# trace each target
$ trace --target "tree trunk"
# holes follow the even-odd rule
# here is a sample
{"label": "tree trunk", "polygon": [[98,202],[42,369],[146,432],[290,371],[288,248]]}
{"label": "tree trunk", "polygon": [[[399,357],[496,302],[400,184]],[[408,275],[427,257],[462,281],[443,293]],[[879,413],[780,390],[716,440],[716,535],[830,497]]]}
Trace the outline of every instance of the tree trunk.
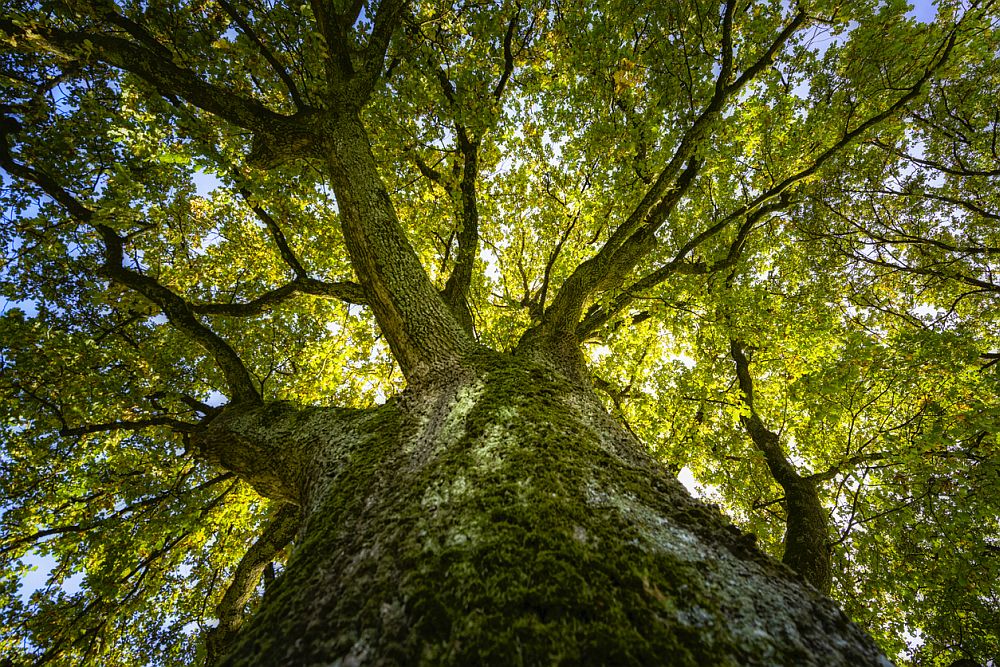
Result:
{"label": "tree trunk", "polygon": [[591,391],[534,362],[484,352],[467,373],[445,385],[425,386],[373,411],[262,409],[254,416],[222,415],[204,443],[242,442],[309,453],[296,474],[292,456],[278,457],[283,468],[269,477],[289,476],[286,497],[298,496],[304,520],[292,557],[237,640],[224,665],[546,665],[550,664],[679,665],[890,665],[871,640],[839,610],[786,567],[764,556],[717,512],[695,501],[605,412]]}

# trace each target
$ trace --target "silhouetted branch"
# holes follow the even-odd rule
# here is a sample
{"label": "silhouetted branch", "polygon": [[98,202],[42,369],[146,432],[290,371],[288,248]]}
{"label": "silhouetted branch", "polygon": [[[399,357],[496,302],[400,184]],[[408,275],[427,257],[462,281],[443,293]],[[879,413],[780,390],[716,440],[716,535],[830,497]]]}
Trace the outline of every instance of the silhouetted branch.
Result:
{"label": "silhouetted branch", "polygon": [[0,133],[0,165],[12,174],[33,182],[65,208],[73,217],[95,229],[103,242],[105,249],[105,262],[101,271],[114,281],[135,291],[159,307],[173,326],[199,344],[214,357],[223,372],[235,401],[259,403],[261,399],[243,362],[229,344],[195,317],[190,305],[181,297],[150,277],[124,267],[124,240],[115,230],[102,223],[94,222],[94,212],[66,190],[47,174],[17,162],[11,155],[8,133]]}
{"label": "silhouetted branch", "polygon": [[277,59],[273,53],[263,42],[243,15],[227,0],[218,0],[220,5],[239,27],[241,32],[254,43],[258,50],[284,84],[296,107],[300,109],[306,106],[302,99],[297,87],[288,72]]}

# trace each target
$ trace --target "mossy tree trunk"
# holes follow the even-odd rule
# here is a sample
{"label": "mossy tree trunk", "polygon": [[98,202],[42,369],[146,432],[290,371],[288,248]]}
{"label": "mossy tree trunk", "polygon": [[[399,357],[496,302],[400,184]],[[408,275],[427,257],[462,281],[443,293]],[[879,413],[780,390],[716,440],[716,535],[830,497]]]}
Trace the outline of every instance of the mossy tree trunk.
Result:
{"label": "mossy tree trunk", "polygon": [[221,415],[202,444],[212,450],[238,441],[240,451],[283,452],[261,484],[273,494],[280,478],[288,479],[283,495],[301,507],[302,526],[286,571],[264,597],[262,605],[234,643],[224,665],[469,665],[473,664],[888,665],[871,640],[827,600],[785,567],[764,556],[717,512],[691,499],[675,479],[649,459],[630,435],[616,425],[588,390],[549,368],[522,359],[482,353],[472,365],[476,371],[405,395],[373,411],[297,410],[286,404]]}

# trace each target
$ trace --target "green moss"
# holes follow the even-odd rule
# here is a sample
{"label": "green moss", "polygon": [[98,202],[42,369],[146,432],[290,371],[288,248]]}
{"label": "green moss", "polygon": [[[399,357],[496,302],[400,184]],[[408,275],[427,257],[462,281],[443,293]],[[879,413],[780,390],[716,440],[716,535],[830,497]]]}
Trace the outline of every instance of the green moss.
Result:
{"label": "green moss", "polygon": [[666,478],[623,462],[608,443],[612,437],[584,421],[571,405],[576,387],[540,368],[511,359],[485,355],[481,383],[434,397],[414,397],[363,416],[368,442],[350,454],[329,481],[329,490],[310,519],[305,537],[239,651],[238,664],[311,664],[542,665],[558,664],[671,665],[767,664],[766,659],[746,653],[746,633],[732,622],[733,610],[719,606],[730,602],[706,574],[707,557],[699,537],[681,526],[701,526],[704,532],[726,532],[712,512],[684,500]]}
{"label": "green moss", "polygon": [[[430,664],[649,664],[659,662],[669,652],[671,664],[720,664],[715,650],[730,644],[721,634],[715,648],[692,636],[701,631],[685,629],[682,612],[709,609],[713,603],[698,590],[701,577],[693,564],[664,554],[614,507],[596,509],[589,501],[589,486],[617,487],[620,464],[603,448],[597,435],[587,430],[562,400],[573,388],[539,369],[508,362],[494,367],[487,377],[483,394],[466,419],[464,437],[428,473],[446,478],[457,475],[471,491],[439,507],[433,524],[445,527],[445,535],[470,534],[477,538],[457,545],[443,535],[429,550],[423,542],[410,545],[421,553],[403,587],[421,627],[448,628],[447,635],[424,645],[421,655]],[[451,573],[449,584],[442,586],[441,573]]]}
{"label": "green moss", "polygon": [[[346,517],[363,513],[365,500],[389,458],[397,450],[401,424],[401,412],[391,403],[365,414],[355,413],[369,437],[363,445],[350,452],[347,463],[339,468],[327,483],[336,491],[328,497],[322,509],[309,517],[303,540],[295,548],[294,555],[285,575],[279,578],[268,594],[267,599],[252,619],[252,628],[242,634],[230,657],[224,664],[261,664],[261,656],[281,656],[288,648],[281,643],[291,637],[311,637],[315,644],[311,652],[324,652],[330,655],[345,655],[359,638],[352,632],[341,629],[319,639],[310,628],[316,620],[307,613],[295,613],[308,607],[308,599],[317,586],[324,586],[321,575],[330,554],[329,550],[337,541],[337,527]],[[352,600],[346,597],[344,602],[350,606]]]}

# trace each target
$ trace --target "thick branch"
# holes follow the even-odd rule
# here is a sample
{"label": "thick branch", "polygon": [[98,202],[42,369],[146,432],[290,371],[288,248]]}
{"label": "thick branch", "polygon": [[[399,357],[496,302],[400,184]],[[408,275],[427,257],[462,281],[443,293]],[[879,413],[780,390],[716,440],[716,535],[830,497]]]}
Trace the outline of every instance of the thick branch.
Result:
{"label": "thick branch", "polygon": [[[316,138],[321,136],[325,113],[303,106],[295,115],[287,116],[276,113],[257,100],[243,96],[233,91],[205,81],[197,73],[177,65],[171,57],[166,57],[150,36],[137,43],[117,36],[81,31],[69,31],[42,25],[23,26],[9,20],[0,20],[0,31],[26,41],[40,42],[45,49],[75,58],[74,54],[85,53],[111,66],[133,74],[153,86],[163,95],[180,98],[197,107],[231,123],[254,132],[254,140],[249,160],[258,167],[269,168],[295,158],[316,155],[322,143]],[[142,30],[140,25],[129,33]]]}
{"label": "thick branch", "polygon": [[[172,60],[175,54],[162,43],[144,26],[136,22],[113,9],[103,13],[100,17],[119,27],[120,27],[147,48],[155,52],[165,59]],[[110,3],[103,8],[113,7]]]}
{"label": "thick branch", "polygon": [[362,67],[362,75],[357,85],[356,96],[361,100],[367,100],[381,75],[385,58],[392,36],[400,24],[407,4],[406,0],[382,0],[378,5],[374,18],[374,25],[364,53],[364,59]]}
{"label": "thick branch", "polygon": [[460,186],[462,208],[455,264],[444,288],[443,297],[468,333],[473,333],[473,322],[468,300],[468,294],[478,253],[479,237],[479,218],[476,183],[478,175],[478,141],[471,141],[462,127],[459,135],[459,145],[464,157],[463,168],[463,176]]}
{"label": "thick branch", "polygon": [[246,302],[232,303],[192,303],[191,308],[194,313],[208,315],[221,315],[237,317],[253,316],[267,311],[290,298],[299,292],[297,284],[293,282],[267,292],[256,298]]}
{"label": "thick branch", "polygon": [[283,83],[297,108],[301,109],[306,106],[296,85],[288,72],[277,59],[274,54],[261,39],[245,17],[227,0],[218,0],[220,5],[239,27],[241,32],[254,43],[260,53]]}
{"label": "thick branch", "polygon": [[673,259],[645,276],[626,288],[607,305],[592,307],[576,330],[577,335],[582,341],[603,326],[641,295],[676,274],[707,274],[733,267],[739,259],[751,232],[763,217],[787,207],[791,200],[783,196],[779,202],[772,202],[748,215],[730,246],[726,256],[710,264],[703,261],[692,262],[686,261],[686,256],[702,243],[721,232],[732,221],[730,216],[702,231],[682,246]]}
{"label": "thick branch", "polygon": [[444,175],[426,162],[415,149],[411,154],[416,165],[421,174],[426,178],[439,185],[449,193],[452,189],[445,179]]}
{"label": "thick branch", "polygon": [[[460,116],[457,93],[444,68],[431,56],[430,61],[443,94],[456,119],[453,124],[458,148],[463,155],[462,178],[459,187],[461,210],[458,216],[458,249],[455,262],[444,289],[442,295],[467,333],[474,334],[474,324],[468,300],[468,294],[478,254],[479,236],[479,224],[478,197],[476,184],[479,173],[479,149],[482,132],[477,134],[457,120]],[[424,176],[452,192],[441,174],[427,165],[419,156],[415,154],[418,168]],[[509,41],[516,19],[516,14],[509,25],[507,41]],[[498,100],[503,91],[503,85],[498,84],[494,92]],[[513,67],[512,55],[508,67]],[[510,76],[505,68],[505,76]]]}
{"label": "thick branch", "polygon": [[785,44],[797,30],[805,25],[809,19],[806,12],[800,9],[790,22],[783,29],[762,55],[739,76],[735,82],[729,86],[729,93],[738,91],[772,65],[775,59]]}
{"label": "thick branch", "polygon": [[786,526],[783,561],[823,593],[829,593],[831,581],[831,564],[828,546],[828,522],[813,480],[799,475],[782,450],[778,435],[766,428],[755,409],[753,381],[749,371],[749,361],[740,342],[732,339],[730,349],[735,365],[743,402],[749,410],[749,415],[741,415],[740,421],[749,434],[755,446],[763,453],[772,476],[782,487],[785,492]]}
{"label": "thick branch", "polygon": [[493,91],[493,97],[499,101],[514,69],[514,56],[512,48],[512,43],[516,28],[517,20],[520,15],[520,6],[508,23],[506,32],[503,39],[504,65],[501,76]]}
{"label": "thick branch", "polygon": [[407,379],[414,383],[441,371],[454,372],[472,346],[472,340],[430,281],[399,222],[385,185],[378,171],[366,131],[357,117],[343,116],[333,132],[329,169],[340,212],[340,219],[346,245],[357,276],[382,332]]}
{"label": "thick branch", "polygon": [[720,72],[717,78],[715,96],[717,98],[723,98],[732,76],[733,64],[733,38],[732,34],[733,22],[737,0],[727,0],[724,10],[722,26],[721,45],[722,61],[720,67]]}
{"label": "thick branch", "polygon": [[262,313],[298,294],[306,294],[336,299],[352,305],[365,305],[366,301],[361,285],[349,281],[330,283],[310,278],[299,279],[275,289],[247,302],[235,303],[191,303],[192,312],[199,314],[247,317]]}
{"label": "thick branch", "polygon": [[257,587],[266,568],[294,538],[299,526],[299,508],[285,503],[267,525],[258,539],[248,550],[239,563],[231,581],[216,609],[219,625],[208,631],[206,638],[207,657],[206,664],[211,667],[219,663],[229,651],[232,642],[243,623],[247,607]]}
{"label": "thick branch", "polygon": [[172,325],[200,345],[212,355],[221,369],[236,402],[253,404],[260,402],[261,398],[243,362],[228,343],[198,320],[185,300],[149,276],[124,268],[123,240],[113,229],[101,224],[95,226],[105,245],[106,261],[102,270],[112,280],[132,289],[160,307]]}
{"label": "thick branch", "polygon": [[317,464],[317,453],[322,450],[325,461],[336,463],[364,444],[371,435],[368,429],[371,420],[394,409],[358,410],[328,407],[300,407],[288,402],[269,402],[259,406],[228,405],[198,433],[192,436],[191,443],[199,458],[210,464],[236,473],[264,497],[298,505],[308,504],[311,493],[317,493],[316,487],[331,483],[337,470]]}
{"label": "thick branch", "polygon": [[[611,251],[611,240],[593,257],[581,263],[561,286],[544,316],[541,328],[548,335],[572,333],[580,319],[585,302],[596,291],[612,288],[622,280],[634,266],[635,262],[655,246],[655,231],[658,225],[650,225],[628,238],[626,252],[619,252],[620,248]],[[667,216],[693,182],[700,166],[700,162],[692,161],[678,179],[676,185],[653,209],[653,214]],[[530,338],[536,337],[537,333],[529,330]]]}
{"label": "thick branch", "polygon": [[[685,136],[671,161],[626,222],[618,228],[596,257],[581,264],[564,285],[547,315],[554,329],[576,325],[584,302],[593,291],[614,283],[616,275],[621,275],[650,250],[655,241],[653,234],[671,212],[698,170],[693,163],[675,182],[673,195],[654,201],[670,188],[666,184],[678,167],[674,163],[680,156],[692,153],[720,112],[725,100],[767,67],[784,42],[806,21],[805,13],[799,12],[760,59],[730,86],[722,84],[726,71],[721,71],[712,101]],[[817,157],[811,165],[788,177],[688,242],[677,253],[677,261],[681,260],[695,247],[744,215],[783,195],[794,185],[812,176],[827,162],[869,130],[893,115],[918,96],[929,79],[948,59],[957,39],[957,27],[940,46],[931,63],[905,94],[883,111],[870,117]]]}
{"label": "thick branch", "polygon": [[806,478],[815,482],[829,481],[846,471],[854,468],[860,464],[888,459],[891,456],[882,452],[876,452],[869,454],[860,454],[846,459],[836,464],[831,466],[824,471],[813,473]]}
{"label": "thick branch", "polygon": [[118,37],[97,33],[69,31],[40,25],[18,25],[13,20],[0,20],[0,31],[27,41],[40,41],[51,50],[67,54],[79,53],[91,51],[101,61],[136,75],[154,86],[162,93],[179,96],[200,108],[241,127],[254,130],[272,124],[283,117],[273,112],[259,102],[205,81],[192,72],[177,65],[160,51]]}
{"label": "thick branch", "polygon": [[738,381],[744,403],[749,410],[749,415],[741,415],[741,422],[750,434],[755,444],[765,455],[768,466],[775,480],[783,486],[795,483],[799,477],[794,467],[785,456],[779,444],[777,434],[767,429],[755,409],[753,383],[749,370],[749,361],[740,343],[734,340],[730,344],[731,355],[735,363]]}
{"label": "thick branch", "polygon": [[190,433],[196,432],[200,428],[198,424],[186,422],[168,416],[160,416],[137,420],[122,420],[98,424],[91,424],[71,428],[67,427],[60,429],[59,434],[64,437],[73,437],[103,432],[126,431],[136,431],[155,426],[166,426],[177,432]]}
{"label": "thick branch", "polygon": [[736,1],[727,3],[723,23],[723,58],[712,99],[684,135],[670,160],[627,219],[617,228],[595,257],[582,263],[566,281],[546,313],[544,325],[554,331],[572,331],[580,320],[585,302],[594,292],[616,286],[641,258],[650,252],[655,245],[655,233],[668,218],[699,172],[701,162],[694,157],[699,149],[708,139],[729,98],[736,94],[771,63],[774,56],[793,34],[807,22],[806,14],[800,11],[789,22],[762,57],[733,84],[728,83],[732,75],[732,15]]}

